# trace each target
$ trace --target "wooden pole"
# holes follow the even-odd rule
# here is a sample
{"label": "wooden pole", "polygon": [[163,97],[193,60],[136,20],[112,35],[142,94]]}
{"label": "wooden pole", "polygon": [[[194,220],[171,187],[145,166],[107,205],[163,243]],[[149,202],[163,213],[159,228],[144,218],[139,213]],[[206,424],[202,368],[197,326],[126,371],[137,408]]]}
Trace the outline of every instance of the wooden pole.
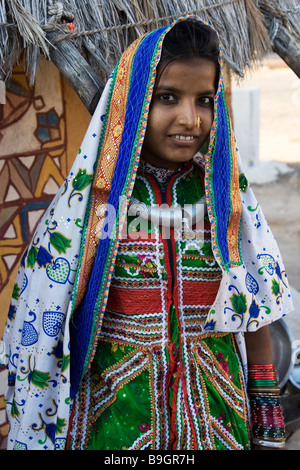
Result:
{"label": "wooden pole", "polygon": [[265,22],[270,38],[273,51],[277,53],[295,73],[300,79],[300,48],[299,39],[296,39],[294,35],[284,26],[283,20],[272,8],[266,0],[260,6],[261,13],[264,15]]}
{"label": "wooden pole", "polygon": [[272,46],[274,51],[281,57],[300,79],[300,46],[299,42],[294,38],[284,26],[280,25],[278,28],[276,35],[273,40]]}
{"label": "wooden pole", "polygon": [[51,44],[49,53],[51,60],[70,84],[92,116],[93,114],[104,88],[104,85],[96,73],[85,60],[72,42],[68,40],[57,42],[55,40],[59,33],[55,32],[50,32],[46,35],[48,40]]}

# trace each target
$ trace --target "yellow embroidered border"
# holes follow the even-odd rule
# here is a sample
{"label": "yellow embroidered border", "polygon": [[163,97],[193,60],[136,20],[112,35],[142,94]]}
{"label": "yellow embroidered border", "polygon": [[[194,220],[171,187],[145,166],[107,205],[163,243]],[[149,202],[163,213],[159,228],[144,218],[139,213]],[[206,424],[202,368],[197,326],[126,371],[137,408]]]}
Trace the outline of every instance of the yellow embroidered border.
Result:
{"label": "yellow embroidered border", "polygon": [[108,114],[105,134],[93,185],[89,219],[85,237],[85,245],[82,257],[80,276],[78,280],[77,293],[75,308],[79,305],[87,286],[94,259],[97,249],[99,235],[101,232],[105,216],[105,208],[107,204],[112,179],[116,164],[125,121],[127,99],[130,80],[131,65],[136,51],[143,37],[136,40],[125,52],[121,58],[116,73],[116,77]]}
{"label": "yellow embroidered border", "polygon": [[232,162],[232,166],[231,170],[232,174],[231,179],[231,197],[232,211],[228,226],[227,237],[229,256],[230,263],[239,263],[240,265],[241,260],[239,242],[240,221],[242,210],[242,204],[240,195],[239,184],[239,174],[237,156],[236,145],[231,123],[230,124],[231,152]]}

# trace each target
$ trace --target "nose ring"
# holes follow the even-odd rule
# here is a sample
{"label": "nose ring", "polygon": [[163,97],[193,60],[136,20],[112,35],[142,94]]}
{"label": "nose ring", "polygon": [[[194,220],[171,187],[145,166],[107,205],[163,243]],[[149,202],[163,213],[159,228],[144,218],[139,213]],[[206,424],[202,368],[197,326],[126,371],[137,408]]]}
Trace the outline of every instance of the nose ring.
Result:
{"label": "nose ring", "polygon": [[198,128],[200,128],[201,121],[200,116],[198,116],[196,126]]}

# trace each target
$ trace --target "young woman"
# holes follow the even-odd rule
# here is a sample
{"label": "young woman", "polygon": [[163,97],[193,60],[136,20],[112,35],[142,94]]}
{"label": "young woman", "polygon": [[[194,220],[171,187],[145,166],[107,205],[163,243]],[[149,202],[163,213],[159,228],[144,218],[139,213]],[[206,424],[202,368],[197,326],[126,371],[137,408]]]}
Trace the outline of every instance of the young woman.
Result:
{"label": "young woman", "polygon": [[167,449],[171,450],[250,449],[253,443],[269,447],[284,446],[284,426],[275,369],[272,362],[268,324],[286,314],[292,307],[289,289],[278,248],[244,175],[240,170],[236,147],[224,96],[219,42],[215,30],[194,17],[187,17],[138,39],[125,51],[106,87],[68,179],[41,221],[36,234],[22,261],[3,342],[9,363],[8,409],[10,414],[9,448],[123,449]]}

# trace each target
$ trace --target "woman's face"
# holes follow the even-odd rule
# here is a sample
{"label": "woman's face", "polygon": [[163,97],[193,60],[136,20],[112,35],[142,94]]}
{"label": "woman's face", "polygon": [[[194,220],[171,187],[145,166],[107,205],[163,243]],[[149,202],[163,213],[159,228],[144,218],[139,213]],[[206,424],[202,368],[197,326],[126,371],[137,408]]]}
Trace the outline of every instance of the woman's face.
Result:
{"label": "woman's face", "polygon": [[142,158],[146,161],[159,167],[171,169],[177,169],[184,163],[189,162],[206,141],[209,136],[213,120],[216,68],[213,62],[204,58],[179,59],[172,62],[165,67],[159,78],[152,100],[142,152]]}

